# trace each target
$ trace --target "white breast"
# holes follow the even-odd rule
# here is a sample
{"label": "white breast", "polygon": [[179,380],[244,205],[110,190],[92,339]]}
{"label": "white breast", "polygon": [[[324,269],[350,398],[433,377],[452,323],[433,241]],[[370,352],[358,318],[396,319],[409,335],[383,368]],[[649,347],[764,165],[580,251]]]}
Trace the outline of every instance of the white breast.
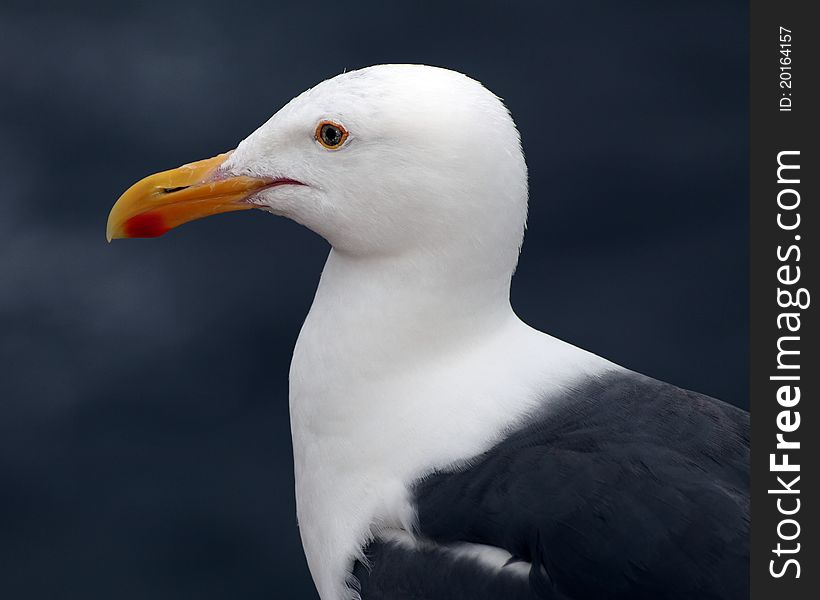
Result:
{"label": "white breast", "polygon": [[[471,458],[488,448],[532,409],[548,402],[576,379],[614,368],[611,363],[523,325],[507,306],[493,315],[481,315],[479,323],[456,334],[451,323],[431,323],[441,334],[419,328],[418,321],[393,323],[390,311],[380,307],[376,290],[367,290],[368,308],[357,304],[358,294],[347,294],[351,279],[349,271],[337,278],[332,254],[313,306],[299,337],[291,366],[290,404],[295,463],[298,520],[308,562],[322,600],[338,600],[355,597],[345,580],[362,547],[385,527],[412,531],[415,516],[407,487],[426,473]],[[345,281],[343,289],[334,282]]]}

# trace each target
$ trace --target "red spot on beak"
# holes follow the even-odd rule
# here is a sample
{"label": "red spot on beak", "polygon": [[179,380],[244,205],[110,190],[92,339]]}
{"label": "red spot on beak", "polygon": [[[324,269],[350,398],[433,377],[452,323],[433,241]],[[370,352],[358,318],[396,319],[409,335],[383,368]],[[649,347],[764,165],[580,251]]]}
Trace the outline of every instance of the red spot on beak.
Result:
{"label": "red spot on beak", "polygon": [[149,211],[132,217],[125,222],[123,226],[123,230],[128,237],[137,238],[147,238],[160,236],[167,232],[170,228],[166,226],[162,216],[156,212]]}

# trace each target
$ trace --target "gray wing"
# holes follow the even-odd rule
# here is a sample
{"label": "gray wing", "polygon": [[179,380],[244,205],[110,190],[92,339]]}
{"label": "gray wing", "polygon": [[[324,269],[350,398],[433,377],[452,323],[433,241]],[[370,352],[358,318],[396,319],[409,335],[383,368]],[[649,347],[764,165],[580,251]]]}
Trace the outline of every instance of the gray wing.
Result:
{"label": "gray wing", "polygon": [[[364,600],[375,598],[416,600],[445,598],[638,599],[746,599],[749,594],[749,413],[714,399],[627,371],[592,381],[568,393],[560,408],[536,417],[462,470],[432,474],[414,487],[420,535],[434,543],[415,550],[391,543],[376,542],[367,549],[373,568],[356,567]],[[441,547],[464,541],[503,548],[532,567],[524,579],[454,557]]]}

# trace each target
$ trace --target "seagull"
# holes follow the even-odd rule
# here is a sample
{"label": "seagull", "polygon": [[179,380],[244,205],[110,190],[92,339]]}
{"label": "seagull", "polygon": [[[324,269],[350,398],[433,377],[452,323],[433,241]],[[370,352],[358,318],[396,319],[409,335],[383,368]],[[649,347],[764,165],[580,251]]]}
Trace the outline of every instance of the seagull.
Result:
{"label": "seagull", "polygon": [[451,70],[421,65],[379,65],[340,74],[298,95],[230,152],[147,177],[130,187],[114,204],[107,223],[107,239],[158,236],[188,221],[224,212],[255,209],[290,218],[325,238],[331,247],[315,296],[295,346],[288,381],[299,530],[308,564],[321,600],[550,599],[741,599],[749,594],[749,413],[728,404],[645,376],[527,326],[510,305],[510,285],[525,231],[528,201],[527,169],[518,131],[503,101],[473,79]]}

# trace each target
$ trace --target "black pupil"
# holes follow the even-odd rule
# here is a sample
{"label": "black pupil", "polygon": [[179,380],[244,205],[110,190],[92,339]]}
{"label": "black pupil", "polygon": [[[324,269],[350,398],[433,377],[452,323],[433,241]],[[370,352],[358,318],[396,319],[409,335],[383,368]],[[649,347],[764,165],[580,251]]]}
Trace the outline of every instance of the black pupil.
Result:
{"label": "black pupil", "polygon": [[332,125],[325,125],[322,129],[322,136],[325,143],[331,146],[334,146],[338,144],[341,138],[341,131],[336,127]]}

